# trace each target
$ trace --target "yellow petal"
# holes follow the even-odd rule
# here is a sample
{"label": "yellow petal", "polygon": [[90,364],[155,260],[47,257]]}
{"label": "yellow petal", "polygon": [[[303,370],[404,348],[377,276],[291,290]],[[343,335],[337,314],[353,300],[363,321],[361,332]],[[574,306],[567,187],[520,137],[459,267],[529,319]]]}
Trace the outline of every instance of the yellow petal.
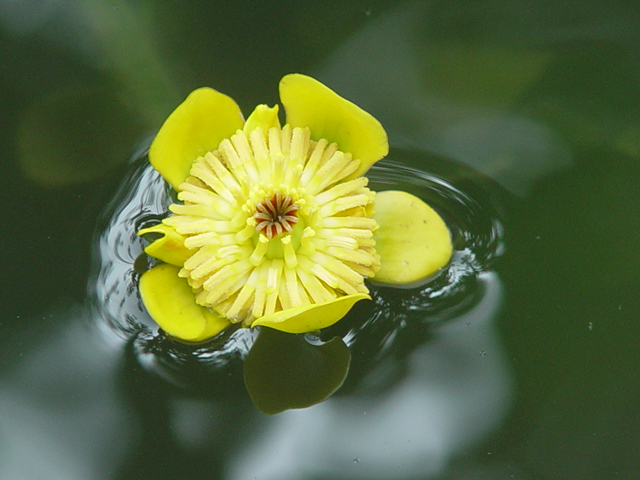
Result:
{"label": "yellow petal", "polygon": [[199,156],[216,149],[222,140],[229,137],[242,127],[244,123],[241,111],[233,99],[210,88],[201,88],[194,91],[174,110],[161,127],[149,150],[149,159],[154,168],[176,189],[188,176],[193,163]]}
{"label": "yellow petal", "polygon": [[262,127],[267,132],[272,127],[280,128],[280,122],[278,116],[279,107],[276,105],[272,107],[262,104],[257,106],[247,119],[243,129],[245,133],[249,133],[258,127]]}
{"label": "yellow petal", "polygon": [[287,122],[293,127],[310,127],[312,140],[318,140],[325,137],[329,142],[335,142],[342,151],[361,161],[360,167],[346,179],[351,179],[361,176],[377,161],[388,154],[388,142],[386,133],[379,121],[356,105],[341,97],[324,85],[311,77],[299,74],[289,74],[280,81],[280,96],[286,111]]}
{"label": "yellow petal", "polygon": [[263,325],[287,333],[303,333],[312,332],[332,325],[345,316],[357,301],[370,298],[367,294],[358,294],[348,295],[323,303],[296,307],[260,317],[252,323],[251,327]]}
{"label": "yellow petal", "polygon": [[381,267],[373,279],[377,282],[396,284],[405,284],[415,282],[433,274],[448,263],[452,254],[452,247],[450,235],[445,223],[435,211],[420,199],[408,193],[399,191],[385,191],[376,194],[375,207],[375,218],[379,225],[379,229],[375,234],[376,249],[381,259]]}
{"label": "yellow petal", "polygon": [[199,342],[211,338],[229,326],[230,322],[204,307],[196,305],[194,294],[186,279],[178,277],[179,268],[173,265],[161,264],[145,272],[140,278],[139,288],[143,302],[150,315],[165,332],[178,339],[190,342]]}
{"label": "yellow petal", "polygon": [[173,228],[162,223],[141,230],[136,234],[141,235],[152,233],[156,233],[164,235],[155,240],[144,249],[145,253],[164,262],[177,266],[182,267],[184,263],[194,252],[186,248],[184,244],[185,238],[181,235]]}

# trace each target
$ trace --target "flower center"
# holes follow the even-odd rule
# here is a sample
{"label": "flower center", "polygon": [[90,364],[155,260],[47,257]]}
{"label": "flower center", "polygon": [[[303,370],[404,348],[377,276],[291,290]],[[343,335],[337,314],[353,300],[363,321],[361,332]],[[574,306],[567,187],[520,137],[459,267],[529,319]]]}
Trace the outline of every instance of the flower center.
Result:
{"label": "flower center", "polygon": [[299,220],[297,216],[297,212],[300,208],[289,195],[283,196],[280,192],[276,192],[271,198],[268,198],[256,204],[256,213],[252,216],[256,221],[255,231],[259,233],[263,233],[269,240],[285,232],[291,232],[294,226]]}

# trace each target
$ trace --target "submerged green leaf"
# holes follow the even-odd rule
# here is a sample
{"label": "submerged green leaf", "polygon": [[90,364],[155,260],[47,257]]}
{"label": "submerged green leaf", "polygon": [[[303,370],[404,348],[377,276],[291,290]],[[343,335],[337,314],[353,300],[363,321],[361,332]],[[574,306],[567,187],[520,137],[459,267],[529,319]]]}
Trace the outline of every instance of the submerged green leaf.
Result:
{"label": "submerged green leaf", "polygon": [[267,414],[275,414],[290,409],[309,407],[325,400],[341,386],[348,373],[351,358],[349,350],[341,338],[336,337],[321,345],[310,344],[303,335],[289,334],[265,327],[261,327],[260,333],[245,360],[244,367],[244,378],[246,387],[253,402],[260,411]]}

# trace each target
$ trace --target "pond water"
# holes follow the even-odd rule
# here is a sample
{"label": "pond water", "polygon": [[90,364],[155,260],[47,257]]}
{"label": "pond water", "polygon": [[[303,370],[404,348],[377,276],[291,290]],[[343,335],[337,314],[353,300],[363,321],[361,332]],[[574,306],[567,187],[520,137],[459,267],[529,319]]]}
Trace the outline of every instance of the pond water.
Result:
{"label": "pond water", "polygon": [[[640,9],[635,2],[557,2],[387,1],[261,2],[78,0],[67,2],[17,0],[0,4],[0,82],[3,202],[0,224],[2,275],[0,327],[0,479],[294,479],[637,479],[640,468],[640,98]],[[362,303],[313,341],[341,337],[351,353],[350,371],[340,389],[322,404],[265,415],[253,405],[243,382],[243,363],[257,333],[242,329],[198,346],[181,345],[158,332],[136,293],[143,244],[135,231],[161,215],[172,196],[146,159],[146,148],[164,119],[191,90],[206,84],[232,96],[247,114],[258,103],[277,104],[277,81],[291,71],[311,75],[378,117],[388,132],[392,152],[369,172],[372,190],[404,189],[423,199],[443,216],[452,233],[454,255],[449,266],[431,280],[402,290],[371,283],[372,302]]]}

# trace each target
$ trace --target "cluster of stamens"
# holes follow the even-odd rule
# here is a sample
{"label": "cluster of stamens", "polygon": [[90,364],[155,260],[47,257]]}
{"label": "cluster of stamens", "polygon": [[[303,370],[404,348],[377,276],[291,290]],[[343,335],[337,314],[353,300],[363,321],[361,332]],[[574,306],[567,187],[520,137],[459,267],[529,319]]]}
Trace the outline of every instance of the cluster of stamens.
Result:
{"label": "cluster of stamens", "polygon": [[256,231],[265,235],[269,240],[285,232],[292,232],[294,224],[298,222],[297,212],[300,207],[294,203],[293,199],[290,195],[283,196],[280,192],[276,192],[272,197],[256,204],[256,213],[252,216],[256,221]]}
{"label": "cluster of stamens", "polygon": [[298,306],[327,302],[344,295],[369,292],[363,281],[380,268],[373,237],[378,225],[372,217],[374,194],[366,187],[367,179],[363,177],[349,179],[361,163],[323,139],[311,141],[309,129],[286,127],[257,128],[250,132],[239,131],[228,139],[223,140],[217,150],[207,153],[194,162],[190,176],[179,188],[178,198],[184,203],[170,206],[173,215],[163,221],[185,238],[184,246],[194,252],[184,263],[179,275],[186,278],[194,292],[197,304],[210,308],[232,321],[250,325],[254,319]]}

